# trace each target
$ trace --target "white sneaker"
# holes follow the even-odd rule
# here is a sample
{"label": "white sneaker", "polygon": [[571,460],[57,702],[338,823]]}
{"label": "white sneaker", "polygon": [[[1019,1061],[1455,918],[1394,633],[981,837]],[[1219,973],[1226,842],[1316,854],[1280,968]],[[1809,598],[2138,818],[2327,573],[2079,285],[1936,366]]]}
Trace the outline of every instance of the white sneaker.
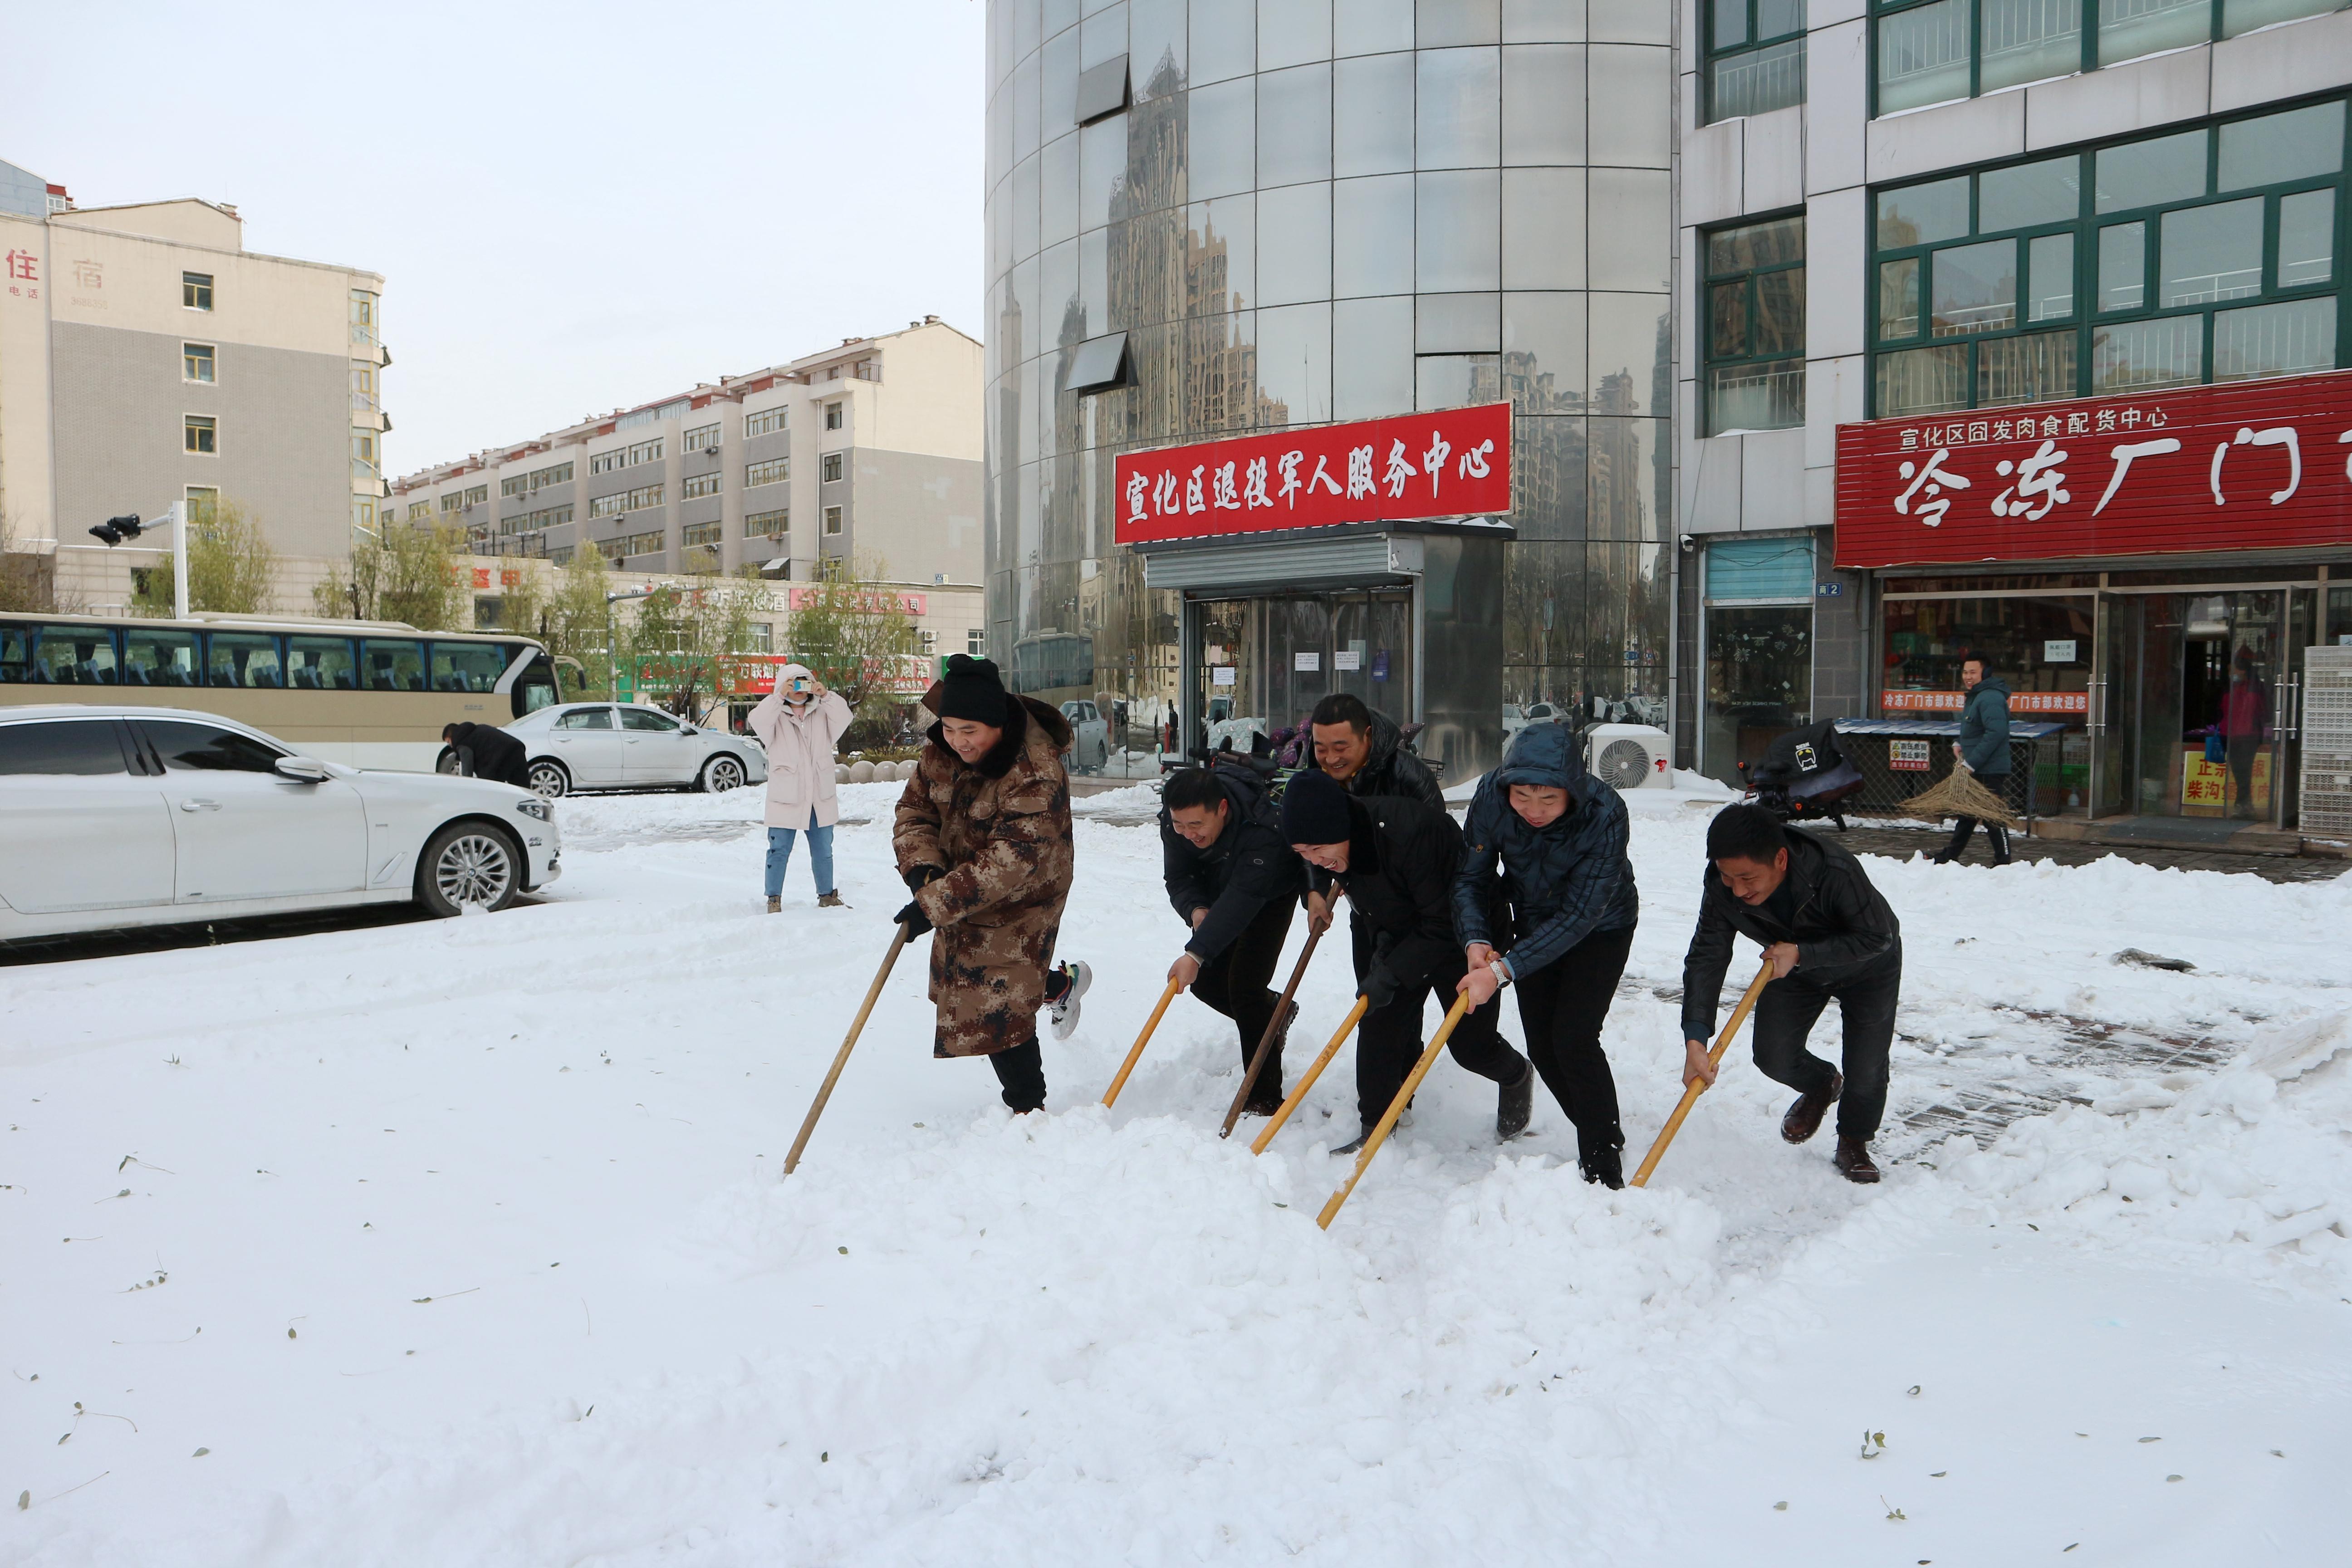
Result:
{"label": "white sneaker", "polygon": [[1058,1040],[1067,1040],[1077,1026],[1080,1016],[1080,1004],[1091,983],[1091,967],[1083,961],[1063,963],[1055,967],[1066,982],[1059,995],[1050,1000],[1049,1010],[1054,1036]]}

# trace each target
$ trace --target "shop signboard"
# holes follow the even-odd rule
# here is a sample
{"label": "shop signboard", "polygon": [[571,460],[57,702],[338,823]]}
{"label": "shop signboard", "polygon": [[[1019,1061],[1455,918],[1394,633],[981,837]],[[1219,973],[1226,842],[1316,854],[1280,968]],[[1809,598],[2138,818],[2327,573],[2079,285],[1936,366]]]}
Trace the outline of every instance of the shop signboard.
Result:
{"label": "shop signboard", "polygon": [[1502,403],[1343,424],[1297,428],[1213,442],[1118,454],[1114,461],[1118,543],[1243,535],[1307,527],[1508,513],[1511,508],[1510,405]]}
{"label": "shop signboard", "polygon": [[[928,595],[919,592],[904,592],[888,589],[860,588],[844,597],[840,608],[855,613],[878,614],[898,613],[919,617],[927,613]],[[811,601],[834,591],[824,585],[794,585],[788,594],[788,608],[795,612],[801,610]]]}
{"label": "shop signboard", "polygon": [[2352,544],[2352,372],[1846,424],[1837,430],[1837,564],[1840,568],[2063,559]]}
{"label": "shop signboard", "polygon": [[[1965,706],[1968,694],[1960,690],[1890,689],[1882,693],[1882,708],[1885,716],[1927,715],[1960,712]],[[2007,705],[2012,716],[2041,715],[2065,718],[2086,718],[2089,711],[2088,691],[2026,691],[2010,693]]]}
{"label": "shop signboard", "polygon": [[[935,659],[920,655],[876,656],[867,662],[874,667],[872,685],[895,697],[919,700],[928,690],[936,675]],[[730,655],[722,660],[726,693],[735,696],[764,696],[773,691],[778,672],[783,666],[793,661],[791,655]]]}

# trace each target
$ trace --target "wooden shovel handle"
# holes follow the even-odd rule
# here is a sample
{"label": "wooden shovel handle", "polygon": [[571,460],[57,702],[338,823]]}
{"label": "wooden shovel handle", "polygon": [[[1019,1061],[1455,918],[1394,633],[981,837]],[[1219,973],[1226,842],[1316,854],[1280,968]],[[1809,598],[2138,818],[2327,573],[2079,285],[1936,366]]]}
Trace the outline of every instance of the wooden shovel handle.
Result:
{"label": "wooden shovel handle", "polygon": [[908,943],[907,927],[901,924],[862,1004],[788,1153],[783,1168],[784,1176],[793,1173],[866,1023],[899,954]]}
{"label": "wooden shovel handle", "polygon": [[1298,1081],[1251,1146],[1253,1154],[1261,1154],[1293,1113],[1370,1007],[1369,998],[1360,995],[1340,1026]]}
{"label": "wooden shovel handle", "polygon": [[[1694,1078],[1629,1184],[1637,1187],[1644,1186],[1664,1151],[1701,1094],[1709,1087],[1706,1079]],[[1772,977],[1772,963],[1768,955],[1710,1051],[1710,1061],[1718,1068],[1731,1041],[1754,1007],[1765,985]]]}
{"label": "wooden shovel handle", "polygon": [[1371,1134],[1365,1140],[1354,1167],[1343,1186],[1334,1192],[1318,1216],[1318,1224],[1326,1230],[1357,1184],[1430,1069],[1453,1031],[1470,1009],[1471,997],[1465,990],[1458,997]]}
{"label": "wooden shovel handle", "polygon": [[1168,984],[1138,1038],[1100,1102],[1107,1108],[1112,1106],[1139,1061],[1146,1045],[1181,987],[1180,983],[1171,979]]}

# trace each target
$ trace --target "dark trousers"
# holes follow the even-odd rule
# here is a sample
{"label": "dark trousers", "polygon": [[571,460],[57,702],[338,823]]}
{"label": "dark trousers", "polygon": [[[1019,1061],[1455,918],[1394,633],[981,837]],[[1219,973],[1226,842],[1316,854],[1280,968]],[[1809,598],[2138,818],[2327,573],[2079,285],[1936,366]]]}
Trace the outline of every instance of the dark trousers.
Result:
{"label": "dark trousers", "polygon": [[988,1058],[999,1079],[1003,1103],[1016,1113],[1042,1110],[1046,1093],[1040,1045],[1034,1037],[1022,1045],[992,1055]]}
{"label": "dark trousers", "polygon": [[1623,1146],[1619,1105],[1611,1067],[1600,1043],[1601,1028],[1625,966],[1634,932],[1631,928],[1590,934],[1553,963],[1514,983],[1529,1058],[1551,1093],[1578,1130],[1580,1152]]}
{"label": "dark trousers", "polygon": [[[1456,997],[1456,984],[1466,971],[1466,962],[1459,951],[1450,951],[1447,962],[1417,984],[1400,986],[1390,1005],[1367,1012],[1359,1027],[1357,1063],[1360,1121],[1367,1129],[1378,1121],[1399,1092],[1421,1053],[1423,1004],[1433,992],[1449,1009]],[[1448,1047],[1459,1066],[1499,1084],[1516,1082],[1527,1069],[1527,1059],[1502,1039],[1496,1027],[1501,1008],[1493,1003],[1466,1014],[1448,1040]],[[1371,965],[1371,935],[1351,921],[1358,978],[1360,983]]]}
{"label": "dark trousers", "polygon": [[[1229,947],[1203,964],[1192,990],[1197,1000],[1236,1023],[1244,1070],[1275,1014],[1280,996],[1268,986],[1280,958],[1296,907],[1289,898],[1269,900]],[[1282,1081],[1281,1047],[1277,1044],[1258,1080],[1257,1093],[1277,1091]]]}
{"label": "dark trousers", "polygon": [[1837,1133],[1866,1142],[1878,1131],[1888,1092],[1890,1055],[1901,977],[1901,951],[1899,945],[1858,973],[1828,984],[1816,984],[1800,969],[1765,985],[1754,1013],[1754,1061],[1765,1076],[1802,1094],[1827,1093],[1834,1075],[1831,1065],[1807,1049],[1809,1033],[1832,997],[1839,1003],[1842,1016],[1843,1087],[1837,1117]]}
{"label": "dark trousers", "polygon": [[[1954,836],[1946,852],[1950,859],[1957,860],[1963,856],[1975,830],[1979,825],[1979,819],[1964,816],[1958,818]],[[1996,860],[2008,860],[2011,855],[2007,828],[1996,824],[1988,822],[1982,824]],[[2006,776],[1995,774],[1985,780],[1989,787],[1998,790],[2005,786]]]}
{"label": "dark trousers", "polygon": [[2254,763],[2263,743],[2260,734],[2232,735],[2227,738],[2226,752],[2228,766],[2236,784],[2235,812],[2250,816],[2253,814],[2255,796],[2253,783]]}

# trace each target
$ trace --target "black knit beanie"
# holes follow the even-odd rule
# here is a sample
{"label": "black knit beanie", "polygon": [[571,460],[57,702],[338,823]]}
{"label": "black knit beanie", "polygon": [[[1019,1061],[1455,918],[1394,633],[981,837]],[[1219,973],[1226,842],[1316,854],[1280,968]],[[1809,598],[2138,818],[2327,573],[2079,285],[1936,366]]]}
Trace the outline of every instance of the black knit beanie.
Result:
{"label": "black knit beanie", "polygon": [[1005,722],[1009,700],[999,677],[997,667],[990,660],[955,654],[947,659],[935,711],[940,719],[952,718],[1002,728]]}
{"label": "black knit beanie", "polygon": [[1282,805],[1282,827],[1286,843],[1324,845],[1349,841],[1352,833],[1348,795],[1343,786],[1322,771],[1310,769],[1295,773],[1286,784]]}

